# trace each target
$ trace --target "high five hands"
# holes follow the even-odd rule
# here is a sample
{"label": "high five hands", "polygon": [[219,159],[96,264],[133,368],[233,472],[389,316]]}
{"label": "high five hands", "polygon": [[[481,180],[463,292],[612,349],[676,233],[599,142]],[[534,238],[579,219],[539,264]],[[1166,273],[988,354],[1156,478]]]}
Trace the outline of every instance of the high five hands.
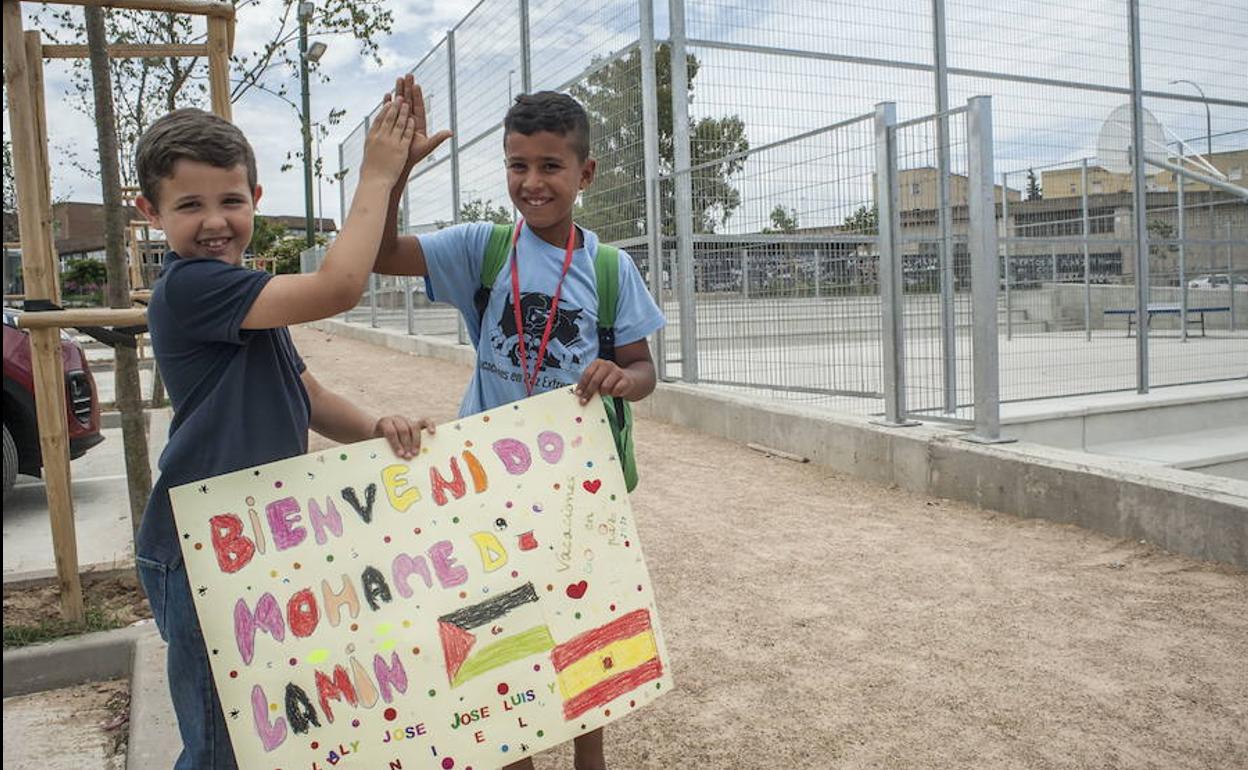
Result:
{"label": "high five hands", "polygon": [[400,179],[405,179],[413,167],[421,160],[428,156],[452,134],[449,130],[442,130],[431,136],[427,136],[427,124],[425,106],[421,87],[416,84],[412,73],[396,79],[394,92],[386,94],[383,102],[388,106],[393,100],[409,106],[414,124],[414,130],[405,164],[402,168]]}

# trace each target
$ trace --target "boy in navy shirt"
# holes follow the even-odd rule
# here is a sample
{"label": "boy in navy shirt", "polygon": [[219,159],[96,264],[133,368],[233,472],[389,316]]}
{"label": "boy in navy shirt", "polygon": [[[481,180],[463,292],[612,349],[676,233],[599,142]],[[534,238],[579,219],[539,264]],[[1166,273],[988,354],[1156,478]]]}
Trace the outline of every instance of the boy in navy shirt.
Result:
{"label": "boy in navy shirt", "polygon": [[251,239],[256,205],[261,197],[253,151],[243,134],[226,120],[194,108],[173,111],[156,121],[140,139],[135,153],[142,194],[135,203],[152,224],[164,231],[171,249],[149,304],[148,321],[155,357],[173,406],[169,440],[159,462],[161,473],[147,505],[136,544],[139,573],[161,635],[167,641],[170,691],[184,745],[175,770],[237,770],[179,547],[168,490],[193,481],[306,453],[308,428],[339,442],[351,442],[385,436],[399,456],[413,458],[420,447],[420,429],[434,430],[429,420],[413,421],[398,415],[377,418],[319,384],[304,365],[285,326],[333,316],[355,306],[364,290],[385,222],[387,198],[403,167],[426,156],[450,134],[426,137],[423,103],[416,87],[406,99],[391,99],[368,133],[358,186],[345,224],[317,273],[273,276],[239,266]]}
{"label": "boy in navy shirt", "polygon": [[[491,223],[465,224],[418,237],[397,237],[397,208],[411,166],[405,168],[392,192],[390,209],[375,269],[376,273],[425,276],[430,296],[459,308],[477,348],[476,369],[460,408],[461,417],[561,387],[575,384],[583,404],[596,393],[637,401],[652,393],[657,380],[646,337],[664,326],[664,317],[648,292],[630,256],[620,250],[614,362],[599,358],[598,307],[594,260],[599,241],[594,232],[575,226],[572,216],[578,194],[593,182],[596,161],[589,156],[589,124],[584,108],[568,95],[550,92],[518,96],[505,117],[504,147],[509,197],[523,219],[513,235],[511,253],[490,290],[484,313],[479,315],[475,294],[481,283],[483,259],[492,230]],[[575,770],[604,770],[602,729],[575,738]],[[415,86],[410,75],[396,83],[396,98],[412,99]],[[533,770],[531,758],[510,765],[507,770]]]}

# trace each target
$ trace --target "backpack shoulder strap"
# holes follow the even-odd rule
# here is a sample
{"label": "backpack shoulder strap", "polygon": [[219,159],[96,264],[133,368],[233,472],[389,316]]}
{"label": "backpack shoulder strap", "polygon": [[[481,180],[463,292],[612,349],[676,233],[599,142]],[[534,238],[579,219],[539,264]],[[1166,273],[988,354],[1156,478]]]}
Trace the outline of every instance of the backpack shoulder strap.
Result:
{"label": "backpack shoulder strap", "polygon": [[479,322],[483,319],[492,288],[509,255],[513,231],[508,224],[494,224],[483,255],[480,280],[481,282],[474,296],[474,303]]}
{"label": "backpack shoulder strap", "polygon": [[595,274],[598,302],[599,357],[614,362],[614,332],[619,292],[619,250],[612,246],[600,244],[595,255]]}

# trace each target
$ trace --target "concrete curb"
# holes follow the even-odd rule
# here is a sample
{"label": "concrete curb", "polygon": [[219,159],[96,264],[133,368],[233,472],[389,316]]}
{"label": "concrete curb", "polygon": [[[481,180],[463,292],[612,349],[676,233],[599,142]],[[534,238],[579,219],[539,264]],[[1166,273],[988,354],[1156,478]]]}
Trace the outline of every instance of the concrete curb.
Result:
{"label": "concrete curb", "polygon": [[3,698],[62,688],[90,682],[129,677],[133,672],[135,644],[138,640],[157,634],[154,624],[149,623],[4,651],[3,656]]}
{"label": "concrete curb", "polygon": [[158,634],[153,633],[139,638],[135,641],[133,652],[129,737],[126,762],[126,770],[147,770],[172,767],[181,750],[182,744],[169,692],[166,664],[166,645]]}
{"label": "concrete curb", "polygon": [[[34,570],[3,576],[3,590],[19,590],[45,586],[58,582],[59,576],[54,568]],[[136,574],[134,562],[132,558],[125,562],[103,562],[80,565],[79,570],[80,577],[96,577],[107,579]]]}
{"label": "concrete curb", "polygon": [[[759,403],[737,396],[679,384],[661,383],[653,395],[637,405],[637,415],[687,427],[732,441],[761,444],[807,458],[838,471],[916,492],[956,500],[1007,513],[1073,524],[1114,536],[1145,541],[1173,552],[1248,568],[1248,482],[1030,443],[982,445],[964,441],[960,431],[928,425],[895,429],[872,424],[865,418],[833,415],[784,404]],[[326,332],[418,355],[472,365],[473,349],[447,340],[415,336],[328,320],[307,325]]]}

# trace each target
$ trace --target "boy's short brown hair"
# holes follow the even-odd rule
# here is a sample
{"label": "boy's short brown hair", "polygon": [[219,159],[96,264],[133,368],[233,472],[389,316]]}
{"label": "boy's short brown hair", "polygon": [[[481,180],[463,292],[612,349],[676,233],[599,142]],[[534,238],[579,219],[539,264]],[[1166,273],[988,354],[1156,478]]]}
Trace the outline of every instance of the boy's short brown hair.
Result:
{"label": "boy's short brown hair", "polygon": [[139,139],[136,148],[136,169],[142,195],[154,205],[158,205],[159,181],[171,176],[177,159],[188,159],[227,169],[241,164],[246,167],[249,189],[254,190],[257,185],[257,168],[253,149],[241,131],[233,124],[217,115],[194,108],[183,108],[169,112],[154,122]]}
{"label": "boy's short brown hair", "polygon": [[570,138],[579,160],[583,162],[588,159],[590,152],[590,128],[587,114],[579,102],[567,94],[549,91],[518,95],[506,114],[504,122],[504,143],[509,134],[514,132],[529,136],[541,131],[546,131]]}

